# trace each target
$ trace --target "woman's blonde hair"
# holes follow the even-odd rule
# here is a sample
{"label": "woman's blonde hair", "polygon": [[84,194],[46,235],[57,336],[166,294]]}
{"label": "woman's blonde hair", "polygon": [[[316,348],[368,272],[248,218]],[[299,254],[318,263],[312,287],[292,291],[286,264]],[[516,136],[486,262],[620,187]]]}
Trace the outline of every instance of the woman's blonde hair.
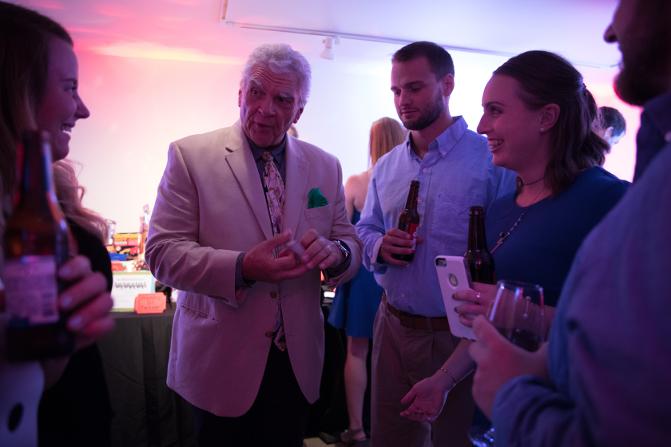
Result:
{"label": "woman's blonde hair", "polygon": [[65,29],[55,21],[34,11],[10,3],[0,2],[0,77],[0,182],[1,194],[11,194],[16,181],[16,145],[24,130],[35,129],[35,113],[45,94],[49,61],[49,44],[52,39],[60,39],[72,46],[72,39]]}
{"label": "woman's blonde hair", "polygon": [[373,122],[370,130],[369,145],[371,166],[375,165],[379,158],[404,141],[406,136],[405,130],[398,121],[388,117],[384,117]]}
{"label": "woman's blonde hair", "polygon": [[[73,46],[72,38],[62,26],[53,20],[34,11],[20,6],[0,1],[0,83],[0,197],[8,196],[16,186],[16,145],[23,131],[36,128],[35,117],[36,111],[45,94],[49,61],[49,46],[51,39],[59,39]],[[107,230],[106,222],[96,213],[83,207],[81,201],[84,190],[78,183],[73,165],[66,161],[57,161],[53,166],[55,187],[61,206],[66,217],[105,242]]]}
{"label": "woman's blonde hair", "polygon": [[98,238],[104,243],[106,242],[108,229],[105,220],[97,213],[82,206],[82,199],[85,192],[85,188],[79,184],[73,163],[68,160],[61,160],[53,163],[53,175],[56,192],[60,205],[66,217],[73,222]]}

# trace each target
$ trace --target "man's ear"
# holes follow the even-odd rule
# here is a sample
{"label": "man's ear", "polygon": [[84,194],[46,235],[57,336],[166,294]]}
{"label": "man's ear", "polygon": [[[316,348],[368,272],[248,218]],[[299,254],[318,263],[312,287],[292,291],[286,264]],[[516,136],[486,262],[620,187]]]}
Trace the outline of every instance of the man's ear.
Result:
{"label": "man's ear", "polygon": [[540,126],[541,132],[550,130],[557,122],[559,118],[560,112],[560,108],[557,104],[551,103],[542,107],[541,111],[540,120]]}
{"label": "man's ear", "polygon": [[303,112],[304,108],[305,107],[302,107],[297,110],[294,120],[291,122],[294,124],[296,124],[300,118]]}
{"label": "man's ear", "polygon": [[606,129],[603,136],[603,139],[610,143],[611,139],[612,139],[613,135],[614,128],[611,126]]}
{"label": "man's ear", "polygon": [[439,81],[442,85],[443,89],[443,96],[446,97],[450,97],[451,93],[453,92],[455,83],[453,74],[447,74]]}

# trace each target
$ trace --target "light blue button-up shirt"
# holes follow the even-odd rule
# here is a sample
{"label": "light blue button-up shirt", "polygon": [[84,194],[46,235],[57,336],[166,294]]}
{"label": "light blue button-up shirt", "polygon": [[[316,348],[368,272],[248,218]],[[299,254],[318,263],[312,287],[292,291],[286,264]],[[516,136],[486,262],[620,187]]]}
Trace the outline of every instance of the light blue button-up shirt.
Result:
{"label": "light blue button-up shirt", "polygon": [[[466,252],[469,215],[469,207],[477,205],[487,207],[497,197],[513,190],[515,177],[512,172],[493,166],[490,153],[484,138],[469,130],[463,117],[455,117],[454,123],[433,141],[423,159],[419,158],[413,150],[409,139],[384,156],[375,165],[361,219],[355,228],[364,245],[363,264],[370,270],[374,271],[377,282],[385,289],[388,301],[392,306],[409,313],[431,317],[444,316],[445,312],[433,260],[438,255],[462,255]],[[418,204],[420,223],[416,235],[424,240],[417,245],[414,260],[405,268],[376,263],[381,238],[389,229],[397,227],[399,216],[405,205],[411,180],[420,181]]]}

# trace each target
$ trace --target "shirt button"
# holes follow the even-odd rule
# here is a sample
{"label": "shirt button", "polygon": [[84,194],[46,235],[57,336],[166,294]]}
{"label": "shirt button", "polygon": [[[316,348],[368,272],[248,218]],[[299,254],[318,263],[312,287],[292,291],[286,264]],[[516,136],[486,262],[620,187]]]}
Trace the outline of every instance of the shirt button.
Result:
{"label": "shirt button", "polygon": [[274,332],[272,331],[266,331],[264,335],[269,338],[272,338],[274,336]]}
{"label": "shirt button", "polygon": [[270,291],[270,297],[273,299],[277,299],[278,295],[276,291],[272,291],[271,293]]}

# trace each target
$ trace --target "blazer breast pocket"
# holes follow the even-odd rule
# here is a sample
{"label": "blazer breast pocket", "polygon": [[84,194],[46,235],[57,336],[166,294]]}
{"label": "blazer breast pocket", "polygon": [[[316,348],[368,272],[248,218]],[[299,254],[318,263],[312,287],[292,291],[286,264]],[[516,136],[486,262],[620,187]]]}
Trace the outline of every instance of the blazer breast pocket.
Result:
{"label": "blazer breast pocket", "polygon": [[325,236],[330,235],[333,220],[331,203],[324,206],[307,209],[304,212],[305,222],[308,228],[314,228],[320,235]]}

